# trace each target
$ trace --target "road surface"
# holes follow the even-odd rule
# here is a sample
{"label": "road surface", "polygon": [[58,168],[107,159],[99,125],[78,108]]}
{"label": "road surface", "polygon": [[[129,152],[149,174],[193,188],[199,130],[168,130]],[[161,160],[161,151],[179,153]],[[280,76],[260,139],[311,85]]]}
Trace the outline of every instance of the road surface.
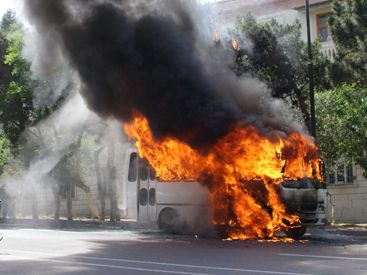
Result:
{"label": "road surface", "polygon": [[92,229],[76,229],[60,230],[13,228],[0,226],[0,231],[5,238],[0,243],[0,274],[115,274],[286,274],[292,275],[299,274],[367,274],[367,232],[346,232],[338,230],[313,230],[305,236],[304,243],[277,243],[250,241],[226,241],[214,239],[202,239],[195,236],[185,236],[169,235],[154,230]]}

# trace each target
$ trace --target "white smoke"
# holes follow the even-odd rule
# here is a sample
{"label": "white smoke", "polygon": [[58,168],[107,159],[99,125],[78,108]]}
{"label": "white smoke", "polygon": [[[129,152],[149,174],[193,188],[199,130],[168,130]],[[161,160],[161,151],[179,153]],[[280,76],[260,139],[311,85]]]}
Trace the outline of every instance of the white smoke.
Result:
{"label": "white smoke", "polygon": [[[44,41],[41,34],[32,26],[24,15],[23,6],[23,1],[17,0],[11,6],[7,5],[6,9],[11,8],[16,12],[17,18],[22,22],[25,35],[24,39],[23,56],[31,63],[32,78],[40,84],[33,92],[34,106],[37,110],[48,108],[57,108],[48,117],[29,128],[23,134],[24,146],[26,150],[9,162],[18,165],[22,163],[15,174],[4,173],[0,178],[0,193],[5,190],[8,201],[3,203],[9,208],[14,208],[9,212],[14,212],[15,207],[20,215],[24,214],[19,212],[25,198],[29,200],[40,198],[46,193],[51,193],[51,187],[55,180],[51,173],[66,154],[70,153],[70,148],[77,140],[80,135],[87,136],[91,142],[90,148],[85,149],[91,154],[99,148],[106,148],[111,142],[119,143],[116,147],[126,144],[127,141],[122,132],[120,123],[114,120],[102,119],[89,109],[79,92],[80,88],[78,76],[70,67],[58,48],[53,41]],[[94,164],[90,162],[82,175],[86,185],[95,184]],[[120,154],[115,156],[115,165],[121,167],[123,158]],[[49,207],[40,203],[39,214],[46,213],[44,207]],[[25,158],[28,164],[24,165]]]}

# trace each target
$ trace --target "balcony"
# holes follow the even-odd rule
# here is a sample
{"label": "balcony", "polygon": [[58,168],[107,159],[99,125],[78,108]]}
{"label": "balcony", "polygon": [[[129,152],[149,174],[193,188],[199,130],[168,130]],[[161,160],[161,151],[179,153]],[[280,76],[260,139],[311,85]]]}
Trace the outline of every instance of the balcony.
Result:
{"label": "balcony", "polygon": [[335,49],[334,45],[332,41],[327,41],[325,42],[321,42],[320,45],[320,49],[321,53],[331,60],[335,59],[334,58]]}

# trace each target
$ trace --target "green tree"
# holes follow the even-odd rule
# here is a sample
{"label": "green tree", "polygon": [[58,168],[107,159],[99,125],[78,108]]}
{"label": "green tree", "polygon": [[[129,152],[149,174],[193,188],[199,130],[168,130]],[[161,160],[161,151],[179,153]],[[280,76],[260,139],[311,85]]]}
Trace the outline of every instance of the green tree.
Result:
{"label": "green tree", "polygon": [[3,168],[7,161],[11,156],[10,148],[9,144],[9,140],[7,139],[3,133],[1,133],[0,136],[0,175],[3,170]]}
{"label": "green tree", "polygon": [[332,33],[333,40],[336,48],[335,60],[330,68],[330,75],[334,85],[346,82],[356,82],[360,84],[367,84],[367,0],[349,0],[345,1],[333,0],[333,12],[329,21]]}
{"label": "green tree", "polygon": [[[234,69],[238,76],[249,75],[255,76],[266,83],[271,90],[274,97],[285,99],[290,99],[291,104],[298,109],[301,113],[306,126],[310,131],[310,116],[308,104],[308,85],[307,66],[308,62],[306,45],[301,36],[301,26],[299,22],[288,25],[279,24],[275,19],[264,23],[258,23],[252,15],[249,14],[245,16],[237,18],[235,28],[232,34],[238,41],[240,45],[235,64]],[[316,87],[322,88],[329,87],[329,83],[325,77],[327,67],[329,62],[327,58],[322,55],[319,50],[319,44],[316,42],[313,46],[315,81]]]}
{"label": "green tree", "polygon": [[328,70],[330,79],[333,89],[327,90],[320,90],[316,95],[316,107],[318,123],[318,139],[322,155],[327,164],[331,166],[341,160],[355,161],[364,171],[365,176],[367,176],[367,160],[366,156],[367,150],[367,121],[366,117],[367,113],[367,0],[345,0],[347,1],[332,0],[333,10],[329,22],[336,51],[333,62],[329,66]]}
{"label": "green tree", "polygon": [[343,84],[336,88],[326,91],[320,92],[316,94],[316,109],[318,120],[318,139],[322,155],[327,164],[331,165],[340,160],[353,160],[364,169],[364,174],[367,175],[367,160],[366,156],[367,152],[367,88],[359,86],[355,84]]}
{"label": "green tree", "polygon": [[20,24],[16,20],[13,12],[9,11],[4,16],[1,23],[0,36],[0,123],[5,135],[9,140],[14,150],[19,149],[19,137],[26,127],[31,124],[35,117],[32,101],[32,90],[35,82],[31,80],[30,64],[22,57],[23,41],[23,32]]}

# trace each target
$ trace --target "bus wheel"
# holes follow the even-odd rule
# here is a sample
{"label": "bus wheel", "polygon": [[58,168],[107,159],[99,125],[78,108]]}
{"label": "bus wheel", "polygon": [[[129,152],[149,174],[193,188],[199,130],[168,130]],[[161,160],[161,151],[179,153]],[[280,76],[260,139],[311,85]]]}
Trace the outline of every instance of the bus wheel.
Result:
{"label": "bus wheel", "polygon": [[159,215],[158,222],[159,229],[164,230],[170,231],[174,230],[177,226],[178,222],[178,218],[179,216],[177,212],[174,209],[170,208],[166,208],[162,210]]}
{"label": "bus wheel", "polygon": [[288,228],[285,232],[287,236],[296,240],[301,238],[306,232],[307,228],[306,226],[298,226],[300,227]]}

